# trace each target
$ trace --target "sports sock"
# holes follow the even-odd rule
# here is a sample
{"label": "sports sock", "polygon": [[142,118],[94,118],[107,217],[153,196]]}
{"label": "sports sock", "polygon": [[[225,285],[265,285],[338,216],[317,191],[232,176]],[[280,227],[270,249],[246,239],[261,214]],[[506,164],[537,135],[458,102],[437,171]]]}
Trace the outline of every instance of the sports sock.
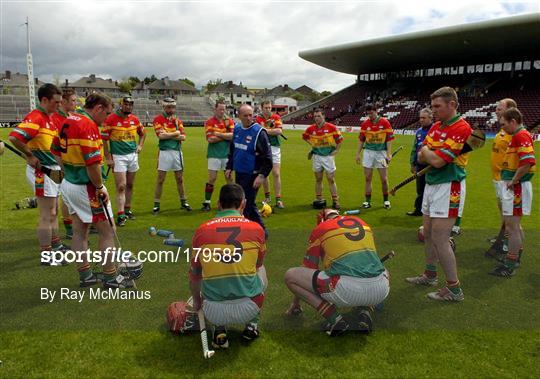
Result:
{"label": "sports sock", "polygon": [[160,206],[160,202],[159,201],[155,201],[154,203],[154,207],[155,207],[159,208]]}
{"label": "sports sock", "polygon": [[210,202],[214,189],[214,185],[207,183],[206,182],[205,189],[205,202],[211,203]]}
{"label": "sports sock", "polygon": [[187,203],[187,199],[185,198],[181,198],[180,201],[182,206],[183,206]]}
{"label": "sports sock", "polygon": [[68,218],[63,218],[63,222],[65,229],[68,234],[71,234],[72,232],[72,219]]}
{"label": "sports sock", "polygon": [[461,218],[459,215],[456,219],[455,223],[454,225],[458,227],[460,226],[461,222]]}
{"label": "sports sock", "polygon": [[93,273],[90,267],[90,265],[89,263],[85,263],[85,264],[77,268],[79,274],[80,280],[84,280],[89,279],[92,275]]}
{"label": "sports sock", "polygon": [[437,276],[437,269],[436,265],[432,264],[426,264],[424,274],[427,277],[431,279],[432,278],[436,278]]}
{"label": "sports sock", "polygon": [[131,206],[129,205],[125,205],[124,207],[124,211],[125,213],[129,213],[131,210]]}
{"label": "sports sock", "polygon": [[506,255],[506,256],[504,260],[504,265],[508,268],[513,270],[514,269],[516,264],[519,260],[520,256],[520,252],[511,252],[509,251]]}
{"label": "sports sock", "polygon": [[279,201],[281,201],[281,195],[276,195],[276,202]]}
{"label": "sports sock", "polygon": [[110,281],[115,279],[117,273],[115,268],[113,266],[113,268],[108,270],[104,269],[103,272],[105,282],[106,281]]}
{"label": "sports sock", "polygon": [[323,300],[319,306],[317,308],[318,313],[325,318],[328,322],[333,323],[335,322],[338,316],[340,316],[340,315],[335,306],[335,305]]}
{"label": "sports sock", "polygon": [[57,236],[52,236],[51,241],[51,246],[53,250],[58,248],[62,246],[62,243],[60,237],[56,235]]}
{"label": "sports sock", "polygon": [[123,211],[118,211],[117,214],[119,218],[125,218],[126,216],[125,217],[125,212]]}
{"label": "sports sock", "polygon": [[332,198],[333,202],[337,202],[339,200],[339,196],[337,195],[332,195]]}
{"label": "sports sock", "polygon": [[371,201],[371,193],[366,193],[365,196],[366,202],[370,203]]}
{"label": "sports sock", "polygon": [[388,193],[384,193],[383,191],[383,197],[384,201],[388,201],[389,195],[388,197]]}
{"label": "sports sock", "polygon": [[459,280],[455,281],[448,281],[447,279],[447,288],[454,294],[459,294],[459,293],[461,290],[460,284]]}
{"label": "sports sock", "polygon": [[265,198],[270,198],[270,192],[265,192]]}
{"label": "sports sock", "polygon": [[322,194],[316,194],[316,200],[322,200]]}

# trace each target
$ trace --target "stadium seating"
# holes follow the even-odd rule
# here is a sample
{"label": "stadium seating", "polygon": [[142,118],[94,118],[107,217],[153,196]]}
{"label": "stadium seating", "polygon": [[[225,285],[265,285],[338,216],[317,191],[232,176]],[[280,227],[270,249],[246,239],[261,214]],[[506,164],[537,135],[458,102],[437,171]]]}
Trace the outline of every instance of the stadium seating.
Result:
{"label": "stadium seating", "polygon": [[[213,108],[207,97],[193,96],[178,96],[177,101],[177,113],[186,125],[202,125],[204,121],[213,115]],[[21,121],[30,110],[29,100],[27,96],[7,95],[0,95],[0,121]],[[163,111],[161,104],[154,99],[136,98],[133,113],[144,123],[151,123],[154,117]],[[79,98],[79,105],[82,105],[83,98]],[[119,99],[114,99],[114,103],[118,105]]]}
{"label": "stadium seating", "polygon": [[359,82],[338,92],[332,96],[289,115],[284,118],[285,122],[291,124],[312,124],[312,111],[316,106],[324,109],[327,120],[341,126],[357,126],[365,119],[364,108],[365,104],[375,102],[380,104],[380,114],[389,119],[395,129],[416,128],[419,110],[429,104],[429,95],[435,89],[449,84],[458,90],[460,104],[459,110],[471,125],[490,131],[496,129],[496,119],[495,110],[497,101],[503,98],[510,97],[517,101],[519,108],[524,115],[524,123],[530,128],[540,124],[540,78],[533,74],[510,77],[504,74],[502,78],[498,76],[480,76],[471,78],[463,75],[459,76],[420,78],[408,78],[397,81],[390,81],[390,85],[385,81]]}

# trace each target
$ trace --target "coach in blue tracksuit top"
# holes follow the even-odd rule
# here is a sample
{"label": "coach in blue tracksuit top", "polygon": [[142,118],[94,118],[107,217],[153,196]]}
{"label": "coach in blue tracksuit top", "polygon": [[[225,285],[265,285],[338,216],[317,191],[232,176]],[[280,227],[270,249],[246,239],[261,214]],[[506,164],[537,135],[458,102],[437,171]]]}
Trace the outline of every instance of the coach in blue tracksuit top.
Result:
{"label": "coach in blue tracksuit top", "polygon": [[244,104],[240,106],[238,118],[242,121],[236,124],[234,130],[225,175],[229,179],[235,170],[235,181],[244,189],[246,200],[246,206],[244,210],[244,216],[250,220],[257,222],[264,228],[266,236],[268,234],[256,205],[256,198],[258,190],[265,179],[271,172],[273,164],[269,139],[265,129],[257,123],[253,122],[253,110],[251,106]]}
{"label": "coach in blue tracksuit top", "polygon": [[[426,167],[426,166],[419,164],[417,160],[417,154],[422,145],[423,142],[430,129],[433,124],[433,118],[431,109],[425,108],[419,112],[419,122],[421,126],[416,132],[410,159],[412,173],[416,173]],[[416,186],[417,196],[414,203],[415,210],[407,212],[407,215],[412,216],[422,216],[422,210],[423,195],[426,182],[424,174],[416,179]]]}

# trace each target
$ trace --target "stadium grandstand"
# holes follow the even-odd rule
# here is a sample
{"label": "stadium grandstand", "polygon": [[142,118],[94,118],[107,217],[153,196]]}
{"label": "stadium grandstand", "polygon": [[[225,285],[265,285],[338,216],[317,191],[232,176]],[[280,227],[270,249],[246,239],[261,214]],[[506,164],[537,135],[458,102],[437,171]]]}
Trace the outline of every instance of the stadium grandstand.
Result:
{"label": "stadium grandstand", "polygon": [[[182,87],[182,91],[173,92],[171,91],[163,92],[156,91],[143,93],[139,91],[134,91],[135,103],[133,113],[145,124],[151,123],[154,117],[163,111],[159,100],[166,96],[172,96],[176,98],[178,115],[186,126],[201,125],[213,114],[213,106],[214,102],[210,97],[200,96],[193,87],[186,90]],[[7,70],[0,79],[0,121],[3,126],[11,126],[21,121],[24,116],[30,112],[30,104],[28,94],[27,74],[13,74]],[[79,106],[83,105],[85,95],[93,90],[105,93],[113,98],[114,102],[118,105],[120,98],[125,95],[117,89],[117,84],[111,80],[106,80],[99,78],[92,74],[88,77],[84,77],[73,83],[64,83],[59,87],[74,89],[77,95]],[[164,79],[158,79],[153,83],[159,89],[163,89]],[[36,79],[36,86],[44,84]]]}
{"label": "stadium grandstand", "polygon": [[429,104],[429,94],[441,86],[451,86],[457,90],[460,101],[460,111],[472,125],[491,133],[496,129],[496,101],[508,97],[515,99],[523,113],[527,127],[537,133],[540,125],[540,22],[539,14],[533,14],[394,36],[300,52],[299,57],[334,71],[356,75],[357,79],[353,85],[284,117],[286,124],[301,125],[312,124],[312,109],[319,107],[325,110],[327,120],[345,128],[357,126],[365,119],[364,110],[366,103],[378,104],[381,114],[389,119],[395,129],[415,129],[419,110]]}

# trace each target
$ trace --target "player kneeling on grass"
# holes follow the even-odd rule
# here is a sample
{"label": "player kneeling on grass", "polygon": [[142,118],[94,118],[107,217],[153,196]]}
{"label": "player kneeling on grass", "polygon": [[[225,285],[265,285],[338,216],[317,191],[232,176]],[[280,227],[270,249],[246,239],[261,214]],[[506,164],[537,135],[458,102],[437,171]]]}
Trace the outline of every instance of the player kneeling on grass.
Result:
{"label": "player kneeling on grass", "polygon": [[238,184],[226,184],[221,188],[218,206],[219,211],[215,218],[201,225],[195,233],[192,243],[191,265],[189,279],[194,311],[198,311],[202,307],[206,319],[213,324],[212,344],[214,348],[227,348],[229,344],[227,336],[226,326],[232,324],[246,324],[242,335],[243,339],[250,341],[259,337],[258,323],[259,315],[264,298],[264,291],[267,285],[266,271],[263,262],[266,250],[264,230],[259,224],[241,216],[246,204],[244,192]]}
{"label": "player kneeling on grass", "polygon": [[[285,314],[293,316],[301,314],[300,299],[305,301],[319,312],[328,321],[324,329],[328,335],[335,336],[343,333],[351,327],[336,308],[345,307],[359,307],[357,329],[368,334],[372,328],[371,307],[382,302],[389,293],[389,275],[377,254],[372,230],[363,220],[352,216],[340,216],[337,210],[325,209],[318,216],[318,224],[311,234],[308,249],[303,262],[303,267],[290,268],[285,275],[285,283],[294,295],[293,302]],[[323,270],[318,270],[321,263]]]}
{"label": "player kneeling on grass", "polygon": [[[68,117],[52,142],[51,151],[61,162],[64,169],[65,175],[60,187],[62,197],[72,217],[73,225],[73,240],[72,249],[76,252],[85,252],[88,248],[88,228],[94,223],[99,235],[98,247],[101,252],[114,247],[114,236],[112,226],[107,222],[106,211],[112,216],[112,211],[107,190],[103,183],[101,168],[103,161],[103,157],[101,153],[101,140],[98,125],[103,123],[112,110],[112,101],[106,96],[95,92],[86,98],[84,109]],[[113,259],[108,257],[103,269],[104,288],[125,288],[133,286],[128,281],[117,275],[116,265]],[[86,287],[102,282],[91,270],[87,255],[81,254],[82,261],[77,268],[80,278],[80,287]]]}
{"label": "player kneeling on grass", "polygon": [[490,274],[502,277],[511,277],[520,260],[523,247],[524,235],[520,225],[521,217],[531,213],[533,191],[531,181],[535,171],[535,160],[533,140],[530,134],[522,124],[522,114],[517,108],[509,108],[503,112],[500,118],[500,123],[505,132],[512,136],[511,141],[507,149],[502,167],[501,178],[504,184],[501,189],[501,206],[505,229],[509,236],[508,252],[505,257],[503,263],[494,269]]}

